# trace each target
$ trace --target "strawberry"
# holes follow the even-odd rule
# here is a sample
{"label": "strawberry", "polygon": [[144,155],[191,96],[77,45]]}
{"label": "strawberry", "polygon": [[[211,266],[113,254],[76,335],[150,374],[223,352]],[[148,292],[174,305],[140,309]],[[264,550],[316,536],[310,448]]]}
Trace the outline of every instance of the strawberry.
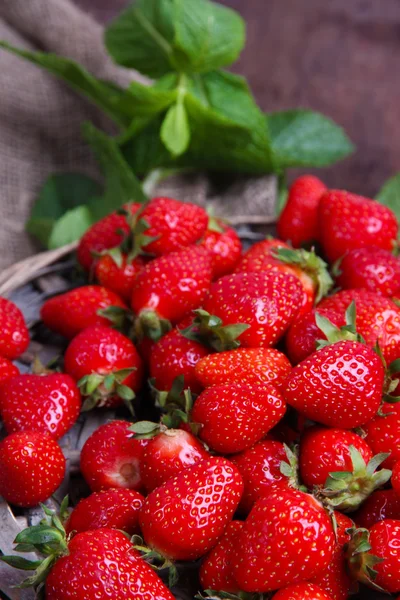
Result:
{"label": "strawberry", "polygon": [[379,522],[372,526],[370,530],[360,529],[353,531],[352,540],[348,545],[347,552],[348,563],[351,574],[360,581],[373,588],[392,593],[400,592],[400,555],[399,551],[400,529],[400,520],[388,519]]}
{"label": "strawberry", "polygon": [[384,403],[378,414],[371,420],[362,427],[366,433],[366,441],[370,446],[374,453],[389,453],[388,457],[383,464],[387,468],[391,469],[400,459],[400,404],[394,404]]}
{"label": "strawberry", "polygon": [[347,571],[347,567],[345,551],[345,546],[350,540],[350,535],[347,531],[355,526],[350,518],[335,510],[334,516],[336,523],[336,535],[334,551],[332,558],[327,567],[321,571],[312,579],[312,583],[317,585],[330,595],[333,600],[346,600],[349,596],[353,586],[353,582]]}
{"label": "strawberry", "polygon": [[198,436],[215,451],[224,454],[229,454],[238,452],[248,449],[261,439],[278,423],[285,413],[286,407],[281,394],[272,384],[264,385],[260,384],[252,386],[247,384],[236,383],[210,387],[203,391],[195,401],[191,414],[191,421],[200,426]]}
{"label": "strawberry", "polygon": [[36,431],[25,431],[10,434],[0,442],[0,493],[7,502],[24,507],[32,507],[48,499],[56,490],[63,480],[65,471],[65,459],[60,447],[50,435]]}
{"label": "strawberry", "polygon": [[131,297],[134,284],[137,275],[146,264],[144,259],[140,256],[133,258],[129,258],[126,254],[122,254],[117,248],[104,254],[96,261],[95,270],[95,276],[100,285],[110,290],[119,296],[125,302],[129,303]]}
{"label": "strawberry", "polygon": [[363,288],[383,296],[391,297],[400,295],[400,260],[389,251],[374,247],[355,248],[344,256],[337,268],[339,273],[336,279],[337,283],[341,288],[346,289]]}
{"label": "strawberry", "polygon": [[25,374],[17,375],[0,384],[0,413],[8,433],[28,430],[32,430],[50,433],[56,439],[62,437],[73,425],[79,416],[81,405],[81,398],[79,390],[74,381],[69,375],[60,373],[38,375],[34,374]]}
{"label": "strawberry", "polygon": [[11,301],[0,296],[0,328],[1,332],[0,341],[0,357],[12,360],[19,357],[27,348],[29,344],[29,332],[27,328],[23,314],[17,306]]}
{"label": "strawberry", "polygon": [[148,546],[166,558],[174,560],[193,560],[202,556],[215,546],[231,519],[239,503],[243,488],[241,477],[235,466],[226,459],[216,457],[201,461],[188,468],[156,489],[147,497],[140,515],[140,524],[144,539]]}
{"label": "strawberry", "polygon": [[335,544],[335,536],[331,520],[322,505],[313,497],[300,491],[285,487],[274,490],[257,501],[246,520],[239,536],[232,557],[232,573],[241,590],[252,592],[266,592],[309,579],[325,569],[332,558]]}
{"label": "strawberry", "polygon": [[130,430],[130,422],[115,420],[99,427],[86,441],[81,451],[80,462],[81,471],[92,492],[115,488],[126,488],[136,490],[142,490],[143,485],[140,468],[143,452],[150,440],[144,439],[134,439],[133,434]]}
{"label": "strawberry", "polygon": [[318,213],[319,201],[322,195],[327,189],[321,180],[314,176],[310,175],[305,175],[296,179],[290,187],[287,202],[280,215],[278,220],[277,227],[279,237],[284,240],[290,241],[294,248],[298,248],[307,242],[319,240]]}
{"label": "strawberry", "polygon": [[234,383],[242,383],[252,385],[272,383],[279,388],[291,370],[291,365],[284,354],[273,348],[239,348],[233,350],[210,354],[199,360],[195,367],[195,376],[203,387]]}
{"label": "strawberry", "polygon": [[279,600],[333,600],[333,597],[324,591],[325,590],[313,583],[300,583],[283,588],[273,595],[272,599]]}
{"label": "strawberry", "polygon": [[207,555],[202,562],[199,573],[200,582],[203,589],[236,593],[240,592],[236,583],[231,574],[230,559],[235,547],[238,535],[243,526],[243,522],[239,521],[231,521],[226,528],[223,535],[213,549]]}
{"label": "strawberry", "polygon": [[[144,450],[141,460],[140,469],[143,483],[148,494],[161,485],[187,468],[211,456],[209,454],[195,436],[189,432],[179,429],[165,429],[156,434],[149,442]],[[135,424],[131,429],[135,432]]]}
{"label": "strawberry", "polygon": [[290,274],[299,279],[303,289],[301,312],[306,313],[327,294],[333,282],[326,268],[327,264],[314,253],[302,249],[294,250],[279,240],[271,240],[267,239],[254,244],[244,255],[235,272],[258,272],[275,271]]}
{"label": "strawberry", "polygon": [[230,457],[230,459],[240,472],[244,483],[244,490],[239,507],[244,514],[248,514],[257,500],[266,495],[276,486],[288,482],[287,478],[281,471],[281,463],[287,461],[287,457],[284,445],[280,442],[270,439],[265,439],[257,443],[252,447],[236,455]]}
{"label": "strawberry", "polygon": [[113,292],[103,287],[99,286],[88,285],[80,287],[52,298],[44,302],[41,309],[41,317],[46,326],[53,331],[69,339],[73,338],[81,331],[87,327],[97,325],[111,326],[110,320],[99,313],[110,307],[118,307],[123,310],[127,308],[123,301]]}
{"label": "strawberry", "polygon": [[212,273],[211,262],[211,255],[206,249],[199,246],[189,246],[188,248],[157,258],[146,265],[137,276],[132,294],[132,307],[138,318],[138,328],[144,330],[152,339],[156,340],[160,338],[169,322],[176,324],[201,304],[210,286]]}
{"label": "strawberry", "polygon": [[398,495],[400,501],[400,461],[399,461],[394,465],[391,481],[392,485],[395,491]]}
{"label": "strawberry", "polygon": [[287,378],[285,387],[283,391],[286,402],[310,419],[331,427],[340,427],[344,429],[350,429],[364,424],[375,415],[381,403],[385,373],[381,359],[373,350],[358,342],[346,341],[340,341],[316,351],[294,368]]}
{"label": "strawberry", "polygon": [[268,347],[276,343],[284,333],[295,317],[301,305],[302,289],[300,282],[294,276],[270,271],[265,273],[242,273],[225,276],[211,285],[210,291],[205,300],[203,306],[207,312],[220,318],[225,325],[239,323],[249,325],[249,328],[240,335],[239,340],[243,347]]}
{"label": "strawberry", "polygon": [[18,367],[12,363],[12,362],[7,359],[0,356],[0,383],[7,380],[8,379],[17,375],[20,373]]}
{"label": "strawberry", "polygon": [[287,354],[292,363],[296,365],[306,358],[316,350],[317,340],[322,339],[326,339],[326,335],[321,331],[316,322],[316,312],[326,318],[337,327],[341,327],[345,325],[345,316],[333,309],[325,309],[318,307],[318,310],[313,310],[301,315],[292,323],[287,332],[285,342]]}
{"label": "strawberry", "polygon": [[[130,227],[125,212],[121,210],[121,214],[116,212],[106,216],[89,228],[81,238],[77,251],[77,258],[79,263],[86,271],[90,270],[94,263],[96,258],[96,254],[100,253],[104,250],[116,247],[121,243],[124,237],[129,235],[130,231]],[[125,206],[125,210],[133,215],[142,206],[139,204],[131,203]]]}
{"label": "strawberry", "polygon": [[357,512],[352,515],[358,527],[369,529],[376,523],[385,519],[400,519],[400,500],[393,489],[389,489],[385,490],[378,490],[369,496]]}
{"label": "strawberry", "polygon": [[131,535],[135,534],[139,532],[139,512],[145,499],[137,491],[128,489],[109,489],[93,493],[79,502],[70,515],[65,525],[66,533],[74,535],[85,531],[106,528],[116,529],[121,530]]}
{"label": "strawberry", "polygon": [[219,219],[210,218],[208,227],[199,244],[203,246],[212,254],[213,262],[213,279],[217,279],[233,272],[240,258],[242,250],[242,245],[239,236],[235,230]]}
{"label": "strawberry", "polygon": [[118,406],[124,401],[130,402],[141,387],[143,375],[142,361],[133,343],[121,333],[109,327],[103,326],[95,326],[84,329],[71,341],[65,353],[64,360],[65,370],[76,381],[86,399],[83,408],[87,410],[96,406]]}
{"label": "strawberry", "polygon": [[373,200],[341,190],[329,190],[321,196],[318,212],[319,226],[321,233],[321,241],[325,254],[330,262],[335,261],[353,249],[369,246],[374,246],[391,251],[397,238],[398,226],[394,213],[388,208]]}

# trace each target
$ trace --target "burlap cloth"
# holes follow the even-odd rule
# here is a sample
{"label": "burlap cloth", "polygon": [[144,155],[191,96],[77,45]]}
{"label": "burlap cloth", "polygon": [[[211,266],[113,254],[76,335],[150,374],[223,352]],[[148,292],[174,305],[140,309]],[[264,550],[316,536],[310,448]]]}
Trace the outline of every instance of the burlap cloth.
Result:
{"label": "burlap cloth", "polygon": [[[71,90],[63,83],[39,68],[0,49],[0,269],[38,251],[38,247],[34,241],[23,229],[38,190],[48,175],[55,172],[75,171],[99,176],[89,149],[81,139],[80,128],[83,121],[90,120],[97,126],[112,131],[111,125],[107,118],[87,101]],[[142,79],[140,75],[116,66],[106,55],[102,41],[103,27],[67,0],[0,0],[0,38],[19,47],[49,51],[72,58],[82,64],[96,76],[125,85],[133,78]],[[217,192],[210,180],[204,174],[176,179],[167,183],[161,191],[173,193],[179,198],[205,203],[206,198],[216,201],[216,213],[244,213],[272,214],[275,191],[275,180],[267,177],[254,180],[243,178]]]}

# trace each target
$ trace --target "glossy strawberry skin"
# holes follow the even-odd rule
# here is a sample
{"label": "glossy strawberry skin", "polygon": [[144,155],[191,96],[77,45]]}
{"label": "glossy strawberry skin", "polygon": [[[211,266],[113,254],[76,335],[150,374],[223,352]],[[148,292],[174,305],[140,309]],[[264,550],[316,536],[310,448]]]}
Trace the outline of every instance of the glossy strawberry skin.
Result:
{"label": "glossy strawberry skin", "polygon": [[390,404],[386,403],[382,405],[380,412],[383,416],[377,415],[362,427],[366,433],[366,441],[372,449],[374,454],[383,452],[390,453],[389,457],[384,461],[383,466],[390,469],[400,460],[400,404]]}
{"label": "glossy strawberry skin", "polygon": [[399,502],[400,500],[400,460],[398,461],[397,461],[393,469],[391,481],[393,488],[399,497]]}
{"label": "glossy strawberry skin", "polygon": [[343,289],[348,289],[363,288],[375,293],[389,297],[400,296],[400,260],[389,251],[373,247],[365,247],[352,250],[344,256],[339,266],[340,275],[337,278],[337,284]]}
{"label": "glossy strawberry skin", "polygon": [[349,429],[362,425],[368,421],[376,414],[382,399],[384,376],[384,369],[381,360],[373,350],[360,343],[343,341],[324,347],[311,355],[292,370],[286,381],[286,386],[283,391],[286,402],[310,419],[327,426]]}
{"label": "glossy strawberry skin", "polygon": [[11,301],[0,296],[0,326],[1,330],[0,347],[0,357],[12,360],[19,357],[27,348],[29,344],[29,332],[27,328],[23,314],[17,306]]}
{"label": "glossy strawberry skin", "polygon": [[54,373],[45,375],[25,374],[18,375],[0,384],[0,413],[8,433],[20,431],[33,430],[48,433],[55,439],[62,437],[75,423],[79,415],[81,407],[81,396],[74,380],[68,374]]}
{"label": "glossy strawberry skin", "polygon": [[92,492],[115,488],[126,488],[139,491],[143,489],[143,483],[140,468],[143,452],[150,440],[143,440],[133,439],[133,433],[129,431],[130,423],[125,421],[115,420],[101,426],[88,438],[81,451],[80,462],[81,471]]}
{"label": "glossy strawberry skin", "polygon": [[26,431],[10,434],[0,442],[0,493],[6,501],[21,507],[32,507],[48,499],[56,490],[62,482],[65,472],[65,459],[60,447],[50,435],[35,431]]}
{"label": "glossy strawberry skin", "polygon": [[333,600],[333,597],[327,593],[320,587],[313,583],[299,583],[279,590],[272,598],[276,600]]}
{"label": "glossy strawberry skin", "polygon": [[348,446],[352,445],[359,451],[366,463],[372,458],[373,454],[371,449],[365,441],[359,436],[351,431],[335,428],[328,429],[319,427],[312,427],[306,431],[301,440],[299,462],[301,478],[305,485],[311,489],[315,485],[323,486],[330,473],[342,471],[353,471],[352,463]]}
{"label": "glossy strawberry skin", "polygon": [[294,276],[271,271],[266,273],[241,273],[226,276],[213,283],[202,307],[211,314],[217,316],[222,319],[224,325],[239,323],[248,324],[249,328],[240,335],[239,340],[243,347],[268,347],[275,344],[285,332],[295,317],[301,305],[302,291],[301,284]]}
{"label": "glossy strawberry skin", "polygon": [[138,315],[145,311],[155,311],[157,315],[174,323],[178,323],[192,311],[200,306],[210,286],[212,274],[212,261],[209,252],[200,246],[191,246],[182,250],[157,258],[146,265],[138,275],[133,289],[131,302],[134,312]]}
{"label": "glossy strawberry skin", "polygon": [[309,579],[327,567],[333,555],[335,540],[333,528],[327,512],[312,496],[296,490],[287,488],[279,488],[257,501],[245,522],[232,557],[232,573],[241,590],[252,592],[266,592]]}
{"label": "glossy strawberry skin", "polygon": [[150,440],[143,453],[140,466],[143,483],[148,494],[158,487],[187,468],[205,459],[210,458],[210,456],[198,439],[188,431],[176,429],[170,429],[159,434]]}
{"label": "glossy strawberry skin", "polygon": [[338,327],[345,325],[345,320],[344,315],[332,309],[324,309],[318,308],[310,311],[296,318],[289,328],[286,335],[285,341],[287,354],[292,364],[296,365],[306,358],[316,350],[317,340],[326,338],[325,334],[317,327],[315,316],[317,312],[323,316],[329,319],[332,323]]}
{"label": "glossy strawberry skin", "polygon": [[243,484],[239,473],[234,465],[224,458],[213,457],[188,468],[156,489],[147,497],[140,516],[140,524],[144,539],[147,545],[161,553],[165,557],[175,560],[193,560],[202,556],[214,547],[237,508],[243,489]]}
{"label": "glossy strawberry skin", "polygon": [[200,239],[207,229],[208,221],[208,216],[205,210],[201,207],[188,202],[182,202],[171,198],[163,197],[158,197],[152,199],[144,209],[140,216],[150,227],[145,232],[146,236],[157,238],[143,248],[146,252],[159,256],[176,251],[193,244]]}
{"label": "glossy strawberry skin", "polygon": [[90,597],[99,600],[107,600],[114,598],[120,600],[146,600],[150,597],[159,600],[174,600],[174,597],[151,567],[142,559],[129,540],[123,533],[112,529],[103,528],[78,534],[68,544],[68,554],[58,559],[48,576],[46,582],[46,600],[85,600]]}
{"label": "glossy strawberry skin", "polygon": [[305,175],[296,179],[290,187],[287,202],[278,220],[277,227],[279,237],[284,240],[290,241],[294,248],[299,248],[306,242],[318,240],[319,236],[318,217],[318,209],[320,198],[327,188],[318,178],[311,175]]}
{"label": "glossy strawberry skin", "polygon": [[398,225],[394,213],[388,208],[370,199],[341,190],[328,190],[321,198],[319,205],[319,227],[323,234],[321,240],[324,251],[329,261],[333,262],[353,249],[369,246],[374,246],[391,251],[396,240],[398,231]]}
{"label": "glossy strawberry skin", "polygon": [[65,526],[67,534],[71,534],[75,535],[85,531],[104,528],[117,529],[125,532],[131,535],[139,533],[139,512],[143,504],[144,500],[140,493],[134,490],[119,488],[121,489],[112,489],[95,492],[86,498],[82,499],[72,511]]}
{"label": "glossy strawberry skin", "polygon": [[358,527],[369,529],[376,523],[386,519],[395,519],[400,520],[400,499],[392,488],[387,490],[378,490],[372,493],[365,501],[357,512],[352,515]]}
{"label": "glossy strawberry skin", "polygon": [[[143,366],[142,361],[133,343],[125,336],[112,328],[104,326],[93,326],[81,331],[70,343],[65,353],[64,364],[66,372],[77,382],[85,376],[97,373],[102,376],[114,373],[120,370],[132,368],[134,369],[121,383],[136,392],[140,389],[143,378]],[[99,405],[108,407],[122,405],[122,399],[115,395],[108,394],[107,390],[104,390],[104,400]]]}
{"label": "glossy strawberry skin", "polygon": [[41,309],[41,317],[46,326],[53,331],[69,339],[73,338],[81,331],[87,327],[98,325],[110,326],[111,324],[108,319],[99,315],[98,311],[103,310],[111,306],[116,306],[122,308],[127,308],[121,298],[111,291],[103,287],[90,285],[80,287],[45,301]]}
{"label": "glossy strawberry skin", "polygon": [[242,245],[239,237],[235,230],[221,221],[217,219],[217,223],[222,232],[207,229],[200,243],[203,246],[212,254],[213,260],[213,279],[217,279],[233,272],[241,256],[242,249]]}
{"label": "glossy strawberry skin", "polygon": [[20,374],[18,367],[9,360],[0,356],[0,383]]}
{"label": "glossy strawberry skin", "polygon": [[287,462],[287,457],[283,443],[270,439],[266,439],[260,441],[250,448],[236,455],[231,456],[230,459],[235,465],[239,471],[242,477],[244,485],[244,489],[239,508],[242,513],[248,514],[253,507],[257,500],[266,495],[275,487],[287,483],[287,478],[281,472],[281,462]]}
{"label": "glossy strawberry skin", "polygon": [[278,423],[285,413],[286,407],[281,394],[273,384],[251,386],[246,384],[236,383],[210,387],[203,391],[196,400],[191,415],[191,420],[201,426],[198,436],[213,450],[222,454],[228,454],[240,452],[249,448],[262,438]]}
{"label": "glossy strawberry skin", "polygon": [[236,544],[238,535],[243,526],[243,522],[239,521],[231,521],[226,528],[223,535],[213,549],[207,555],[203,560],[200,568],[199,575],[201,587],[205,589],[235,593],[241,592],[231,574],[230,559]]}
{"label": "glossy strawberry skin", "polygon": [[242,383],[252,385],[273,383],[279,389],[292,369],[290,363],[283,353],[273,348],[239,348],[234,350],[210,354],[197,362],[195,368],[195,376],[203,387],[207,387],[232,383]]}
{"label": "glossy strawberry skin", "polygon": [[95,270],[95,276],[100,285],[110,290],[119,296],[125,302],[129,303],[131,297],[134,284],[136,277],[146,263],[144,259],[139,256],[131,260],[127,260],[126,254],[122,256],[122,263],[120,267],[111,256],[106,254],[96,261]]}
{"label": "glossy strawberry skin", "polygon": [[369,542],[371,546],[370,554],[385,559],[374,567],[377,572],[375,583],[389,593],[393,593],[400,592],[400,555],[399,551],[400,529],[400,520],[387,519],[377,523],[371,528],[370,533]]}

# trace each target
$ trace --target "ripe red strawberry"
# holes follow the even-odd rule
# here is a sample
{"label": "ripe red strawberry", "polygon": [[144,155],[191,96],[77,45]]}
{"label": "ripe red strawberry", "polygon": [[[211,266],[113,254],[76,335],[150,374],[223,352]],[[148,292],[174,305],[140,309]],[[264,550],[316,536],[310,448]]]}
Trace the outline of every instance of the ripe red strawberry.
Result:
{"label": "ripe red strawberry", "polygon": [[384,296],[391,297],[400,295],[400,260],[389,251],[374,247],[355,248],[344,256],[338,267],[339,274],[336,280],[338,285],[344,289],[364,288],[370,291]]}
{"label": "ripe red strawberry", "polygon": [[326,568],[332,558],[335,544],[335,536],[330,517],[320,503],[312,496],[297,490],[286,488],[280,488],[261,498],[255,505],[246,520],[237,541],[236,547],[232,557],[232,573],[241,590],[252,592],[265,592],[310,579]]}
{"label": "ripe red strawberry", "polygon": [[333,262],[355,248],[374,246],[391,251],[397,238],[398,226],[394,213],[388,208],[373,200],[341,190],[328,190],[321,198],[319,205],[319,226],[321,233],[321,242],[325,253],[329,261]]}
{"label": "ripe red strawberry", "polygon": [[239,507],[244,514],[248,514],[256,502],[258,500],[269,493],[274,487],[287,483],[287,478],[281,471],[281,463],[288,460],[283,443],[270,439],[266,439],[257,443],[252,447],[230,458],[239,471],[242,477],[244,485],[244,490]]}
{"label": "ripe red strawberry", "polygon": [[300,316],[295,320],[289,328],[286,335],[286,350],[292,364],[296,365],[306,358],[316,350],[317,340],[327,338],[316,322],[316,312],[327,318],[332,323],[338,327],[345,326],[345,320],[344,315],[333,309],[325,309],[318,307],[318,308]]}
{"label": "ripe red strawberry", "polygon": [[192,311],[200,306],[210,286],[212,273],[210,253],[204,248],[199,246],[191,246],[182,250],[157,258],[146,265],[137,276],[133,290],[131,303],[141,325],[153,339],[159,339],[163,333],[162,322],[166,320],[176,324]]}
{"label": "ripe red strawberry", "polygon": [[52,298],[44,302],[41,309],[41,318],[48,328],[57,333],[69,339],[73,338],[81,331],[87,327],[97,325],[111,326],[110,320],[100,315],[99,312],[112,306],[118,307],[123,309],[127,308],[121,298],[111,291],[103,287],[90,285],[80,287]]}
{"label": "ripe red strawberry", "polygon": [[143,504],[144,500],[140,493],[134,490],[126,489],[109,489],[93,493],[79,502],[70,515],[65,525],[66,534],[75,534],[90,530],[105,528],[117,529],[125,532],[131,535],[139,533],[139,512]]}
{"label": "ripe red strawberry", "polygon": [[392,469],[398,460],[400,460],[400,404],[394,404],[384,403],[380,409],[380,413],[362,427],[366,433],[366,441],[370,446],[374,453],[389,453],[389,456],[383,464],[387,468]]}
{"label": "ripe red strawberry", "polygon": [[[124,236],[127,236],[130,232],[130,226],[125,214],[112,213],[106,216],[89,228],[81,238],[77,251],[77,258],[79,263],[85,270],[89,271],[95,262],[96,254],[108,249],[116,247],[122,242]],[[124,207],[129,213],[134,214],[141,206],[140,204],[130,203]]]}
{"label": "ripe red strawberry", "polygon": [[102,256],[96,261],[95,270],[95,276],[100,285],[110,290],[116,294],[129,304],[136,277],[146,263],[144,259],[140,256],[130,259],[119,251],[115,253],[107,253]]}
{"label": "ripe red strawberry", "polygon": [[149,493],[161,485],[187,468],[211,456],[209,454],[195,436],[189,432],[179,429],[166,429],[150,439],[143,453],[140,465],[142,479],[145,489]]}
{"label": "ripe red strawberry", "polygon": [[331,427],[338,427],[349,429],[362,425],[372,418],[376,413],[382,400],[384,377],[384,369],[381,359],[373,350],[358,342],[341,341],[322,348],[311,355],[293,369],[286,380],[286,386],[283,391],[286,402],[310,419]]}
{"label": "ripe red strawberry", "polygon": [[249,328],[240,335],[239,340],[243,347],[268,347],[276,343],[284,333],[295,317],[301,305],[302,291],[301,284],[294,276],[270,271],[265,273],[241,273],[226,276],[213,283],[203,305],[204,309],[209,313],[222,319],[224,325],[240,323],[249,325]]}
{"label": "ripe red strawberry", "polygon": [[369,532],[365,529],[359,529],[354,532],[347,550],[348,563],[351,574],[360,581],[374,588],[376,586],[389,593],[395,593],[400,591],[400,554],[399,550],[400,530],[400,520],[387,519],[374,524]]}
{"label": "ripe red strawberry", "polygon": [[232,521],[226,528],[223,535],[213,549],[207,555],[203,560],[199,572],[200,584],[204,590],[224,591],[225,592],[236,593],[241,592],[231,573],[230,559],[236,545],[238,535],[243,526],[243,522],[239,521]]}
{"label": "ripe red strawberry", "polygon": [[234,383],[242,383],[252,385],[273,383],[278,389],[282,384],[291,370],[291,365],[284,354],[273,348],[239,348],[233,350],[210,354],[197,362],[195,368],[195,376],[203,387]]}
{"label": "ripe red strawberry", "polygon": [[137,490],[143,489],[143,483],[140,468],[143,452],[150,440],[144,439],[134,439],[133,434],[130,430],[130,422],[115,420],[101,426],[88,438],[81,451],[80,462],[81,471],[92,492],[113,488],[125,488]]}
{"label": "ripe red strawberry", "polygon": [[143,377],[143,368],[142,361],[133,343],[121,333],[109,327],[103,326],[96,326],[84,329],[71,341],[65,353],[64,360],[65,370],[77,382],[86,401],[84,406],[86,410],[95,406],[117,406],[134,398],[134,394],[140,389]]}
{"label": "ripe red strawberry", "polygon": [[301,583],[289,586],[278,591],[272,598],[276,600],[334,600],[333,596],[330,595],[320,587],[313,583]]}
{"label": "ripe red strawberry", "polygon": [[57,373],[43,375],[29,374],[17,375],[1,383],[0,388],[0,413],[8,433],[29,430],[39,431],[49,433],[56,439],[62,437],[72,426],[76,421],[79,415],[81,407],[81,398],[79,390],[74,381],[69,375]]}
{"label": "ripe red strawberry", "polygon": [[207,230],[201,240],[200,244],[209,250],[213,258],[213,279],[217,279],[233,272],[240,258],[242,250],[242,245],[239,237],[236,231],[219,219],[210,219]]}
{"label": "ripe red strawberry", "polygon": [[18,367],[12,363],[12,362],[7,359],[0,356],[0,383],[7,380],[8,379],[17,375],[20,373]]}
{"label": "ripe red strawberry", "polygon": [[6,298],[0,297],[0,328],[1,332],[0,341],[0,356],[7,359],[12,360],[19,357],[27,348],[29,344],[29,332],[27,328],[23,314],[15,304]]}
{"label": "ripe red strawberry", "polygon": [[143,247],[145,252],[159,256],[164,255],[195,243],[205,233],[208,223],[208,216],[205,210],[201,207],[191,203],[181,202],[172,198],[162,197],[158,197],[151,200],[140,214],[140,218],[150,226],[146,231],[146,235],[155,239]]}
{"label": "ripe red strawberry", "polygon": [[312,583],[317,585],[330,595],[333,600],[347,600],[353,587],[353,583],[347,571],[346,557],[345,552],[345,545],[349,542],[351,537],[347,530],[353,528],[354,524],[350,518],[337,511],[334,514],[336,522],[336,537],[334,551],[332,558],[327,567],[321,571],[312,579]]}
{"label": "ripe red strawberry", "polygon": [[166,558],[174,560],[193,560],[202,556],[215,546],[231,519],[238,505],[243,489],[243,484],[239,473],[234,465],[224,458],[213,457],[190,467],[155,490],[147,497],[140,515],[140,525],[146,544]]}
{"label": "ripe red strawberry", "polygon": [[358,527],[369,529],[376,523],[385,519],[396,519],[400,520],[400,500],[393,489],[389,489],[387,490],[378,490],[369,496],[357,512],[352,515]]}
{"label": "ripe red strawberry", "polygon": [[193,317],[188,317],[175,328],[162,337],[153,347],[150,357],[150,363],[149,368],[151,377],[154,378],[154,385],[157,390],[162,390],[169,391],[172,387],[174,381],[178,376],[183,376],[184,380],[184,388],[190,388],[191,392],[198,393],[201,391],[202,387],[196,377],[195,372],[195,367],[198,361],[209,353],[209,350],[201,343],[188,339],[180,333],[193,322]]}
{"label": "ripe red strawberry", "polygon": [[251,447],[278,423],[285,413],[286,407],[281,394],[272,384],[265,384],[252,385],[238,383],[210,387],[203,391],[195,401],[191,414],[191,421],[201,426],[198,435],[206,444],[215,451],[224,454],[237,453]]}
{"label": "ripe red strawberry", "polygon": [[400,461],[399,461],[394,465],[391,481],[392,485],[395,491],[398,495],[400,501]]}
{"label": "ripe red strawberry", "polygon": [[318,213],[318,209],[320,198],[327,188],[318,178],[311,175],[305,175],[296,179],[290,187],[287,202],[280,216],[277,224],[278,234],[281,239],[290,241],[295,249],[301,246],[306,242],[315,241],[319,239]]}
{"label": "ripe red strawberry", "polygon": [[56,490],[63,480],[65,471],[65,459],[60,447],[50,435],[35,431],[26,431],[10,434],[0,442],[0,493],[7,502],[24,507],[32,507],[48,499]]}

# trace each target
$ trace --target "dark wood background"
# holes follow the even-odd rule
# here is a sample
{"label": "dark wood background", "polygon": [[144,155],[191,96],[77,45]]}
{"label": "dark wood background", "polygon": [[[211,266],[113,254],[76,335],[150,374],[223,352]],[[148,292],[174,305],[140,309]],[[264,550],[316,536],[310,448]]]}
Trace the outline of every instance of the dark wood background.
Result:
{"label": "dark wood background", "polygon": [[[238,10],[247,21],[247,45],[234,70],[246,76],[261,107],[266,111],[303,107],[321,111],[343,126],[357,146],[357,152],[351,157],[320,173],[330,187],[343,187],[359,193],[373,196],[385,180],[400,169],[400,0],[263,0],[222,0],[223,3]],[[126,4],[126,0],[74,0],[105,23]]]}

